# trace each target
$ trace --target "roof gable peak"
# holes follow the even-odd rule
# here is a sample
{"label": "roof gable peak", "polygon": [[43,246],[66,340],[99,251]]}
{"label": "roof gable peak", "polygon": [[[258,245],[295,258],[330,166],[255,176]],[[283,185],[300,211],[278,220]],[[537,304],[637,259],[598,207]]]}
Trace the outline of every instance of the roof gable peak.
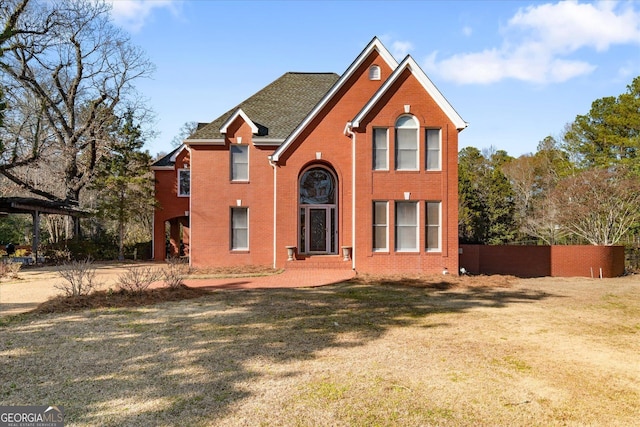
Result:
{"label": "roof gable peak", "polygon": [[290,147],[293,142],[329,102],[333,97],[346,83],[367,58],[371,55],[374,50],[378,53],[392,70],[398,66],[398,62],[377,37],[374,37],[365,48],[352,63],[315,107],[284,141],[271,157],[272,161],[277,162],[284,152]]}
{"label": "roof gable peak", "polygon": [[383,96],[396,81],[403,72],[408,69],[443,111],[456,127],[459,131],[469,126],[456,111],[453,107],[424,72],[414,59],[408,54],[364,107],[355,117],[351,122],[349,127],[354,128],[359,127],[362,120],[380,100]]}

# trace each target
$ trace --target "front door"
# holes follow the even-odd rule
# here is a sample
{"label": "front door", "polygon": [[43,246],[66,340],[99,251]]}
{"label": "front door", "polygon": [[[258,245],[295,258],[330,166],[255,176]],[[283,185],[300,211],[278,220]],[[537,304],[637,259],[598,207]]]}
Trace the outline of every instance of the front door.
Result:
{"label": "front door", "polygon": [[316,254],[336,254],[337,230],[335,195],[335,179],[332,173],[321,167],[315,167],[307,170],[302,176],[300,183],[300,213],[299,222],[300,228],[298,249],[301,253]]}
{"label": "front door", "polygon": [[303,252],[310,253],[335,253],[335,208],[331,207],[316,207],[308,206],[301,209],[305,211],[301,216],[305,222],[302,231],[304,234],[301,239]]}

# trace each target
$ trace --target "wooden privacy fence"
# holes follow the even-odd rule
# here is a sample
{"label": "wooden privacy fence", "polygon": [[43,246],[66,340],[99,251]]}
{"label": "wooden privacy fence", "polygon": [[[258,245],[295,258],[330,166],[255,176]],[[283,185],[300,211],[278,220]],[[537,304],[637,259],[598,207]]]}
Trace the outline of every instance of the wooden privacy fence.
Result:
{"label": "wooden privacy fence", "polygon": [[623,275],[625,271],[625,250],[623,246],[564,245],[544,246],[520,246],[504,245],[500,246],[468,245],[459,245],[459,266],[472,274],[482,274],[489,275],[494,274],[511,275],[519,277],[542,277],[546,276],[559,277],[589,277],[600,278],[617,277]]}

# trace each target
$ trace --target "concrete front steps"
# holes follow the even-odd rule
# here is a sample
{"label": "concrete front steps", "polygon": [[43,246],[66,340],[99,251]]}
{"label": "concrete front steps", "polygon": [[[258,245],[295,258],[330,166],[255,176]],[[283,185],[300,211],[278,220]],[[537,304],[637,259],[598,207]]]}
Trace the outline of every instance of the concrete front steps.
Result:
{"label": "concrete front steps", "polygon": [[328,269],[351,270],[352,266],[351,260],[344,261],[343,256],[337,255],[296,255],[296,259],[293,261],[286,261],[285,270],[296,269]]}

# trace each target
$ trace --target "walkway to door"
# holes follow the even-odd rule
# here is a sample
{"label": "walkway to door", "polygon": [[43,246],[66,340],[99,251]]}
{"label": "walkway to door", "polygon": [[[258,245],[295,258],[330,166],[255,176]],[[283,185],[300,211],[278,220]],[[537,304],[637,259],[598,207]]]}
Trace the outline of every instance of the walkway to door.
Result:
{"label": "walkway to door", "polygon": [[355,271],[344,269],[322,269],[287,269],[281,273],[267,276],[212,279],[191,279],[185,280],[185,284],[189,287],[211,289],[246,289],[291,288],[316,287],[334,284],[349,280],[355,276]]}

